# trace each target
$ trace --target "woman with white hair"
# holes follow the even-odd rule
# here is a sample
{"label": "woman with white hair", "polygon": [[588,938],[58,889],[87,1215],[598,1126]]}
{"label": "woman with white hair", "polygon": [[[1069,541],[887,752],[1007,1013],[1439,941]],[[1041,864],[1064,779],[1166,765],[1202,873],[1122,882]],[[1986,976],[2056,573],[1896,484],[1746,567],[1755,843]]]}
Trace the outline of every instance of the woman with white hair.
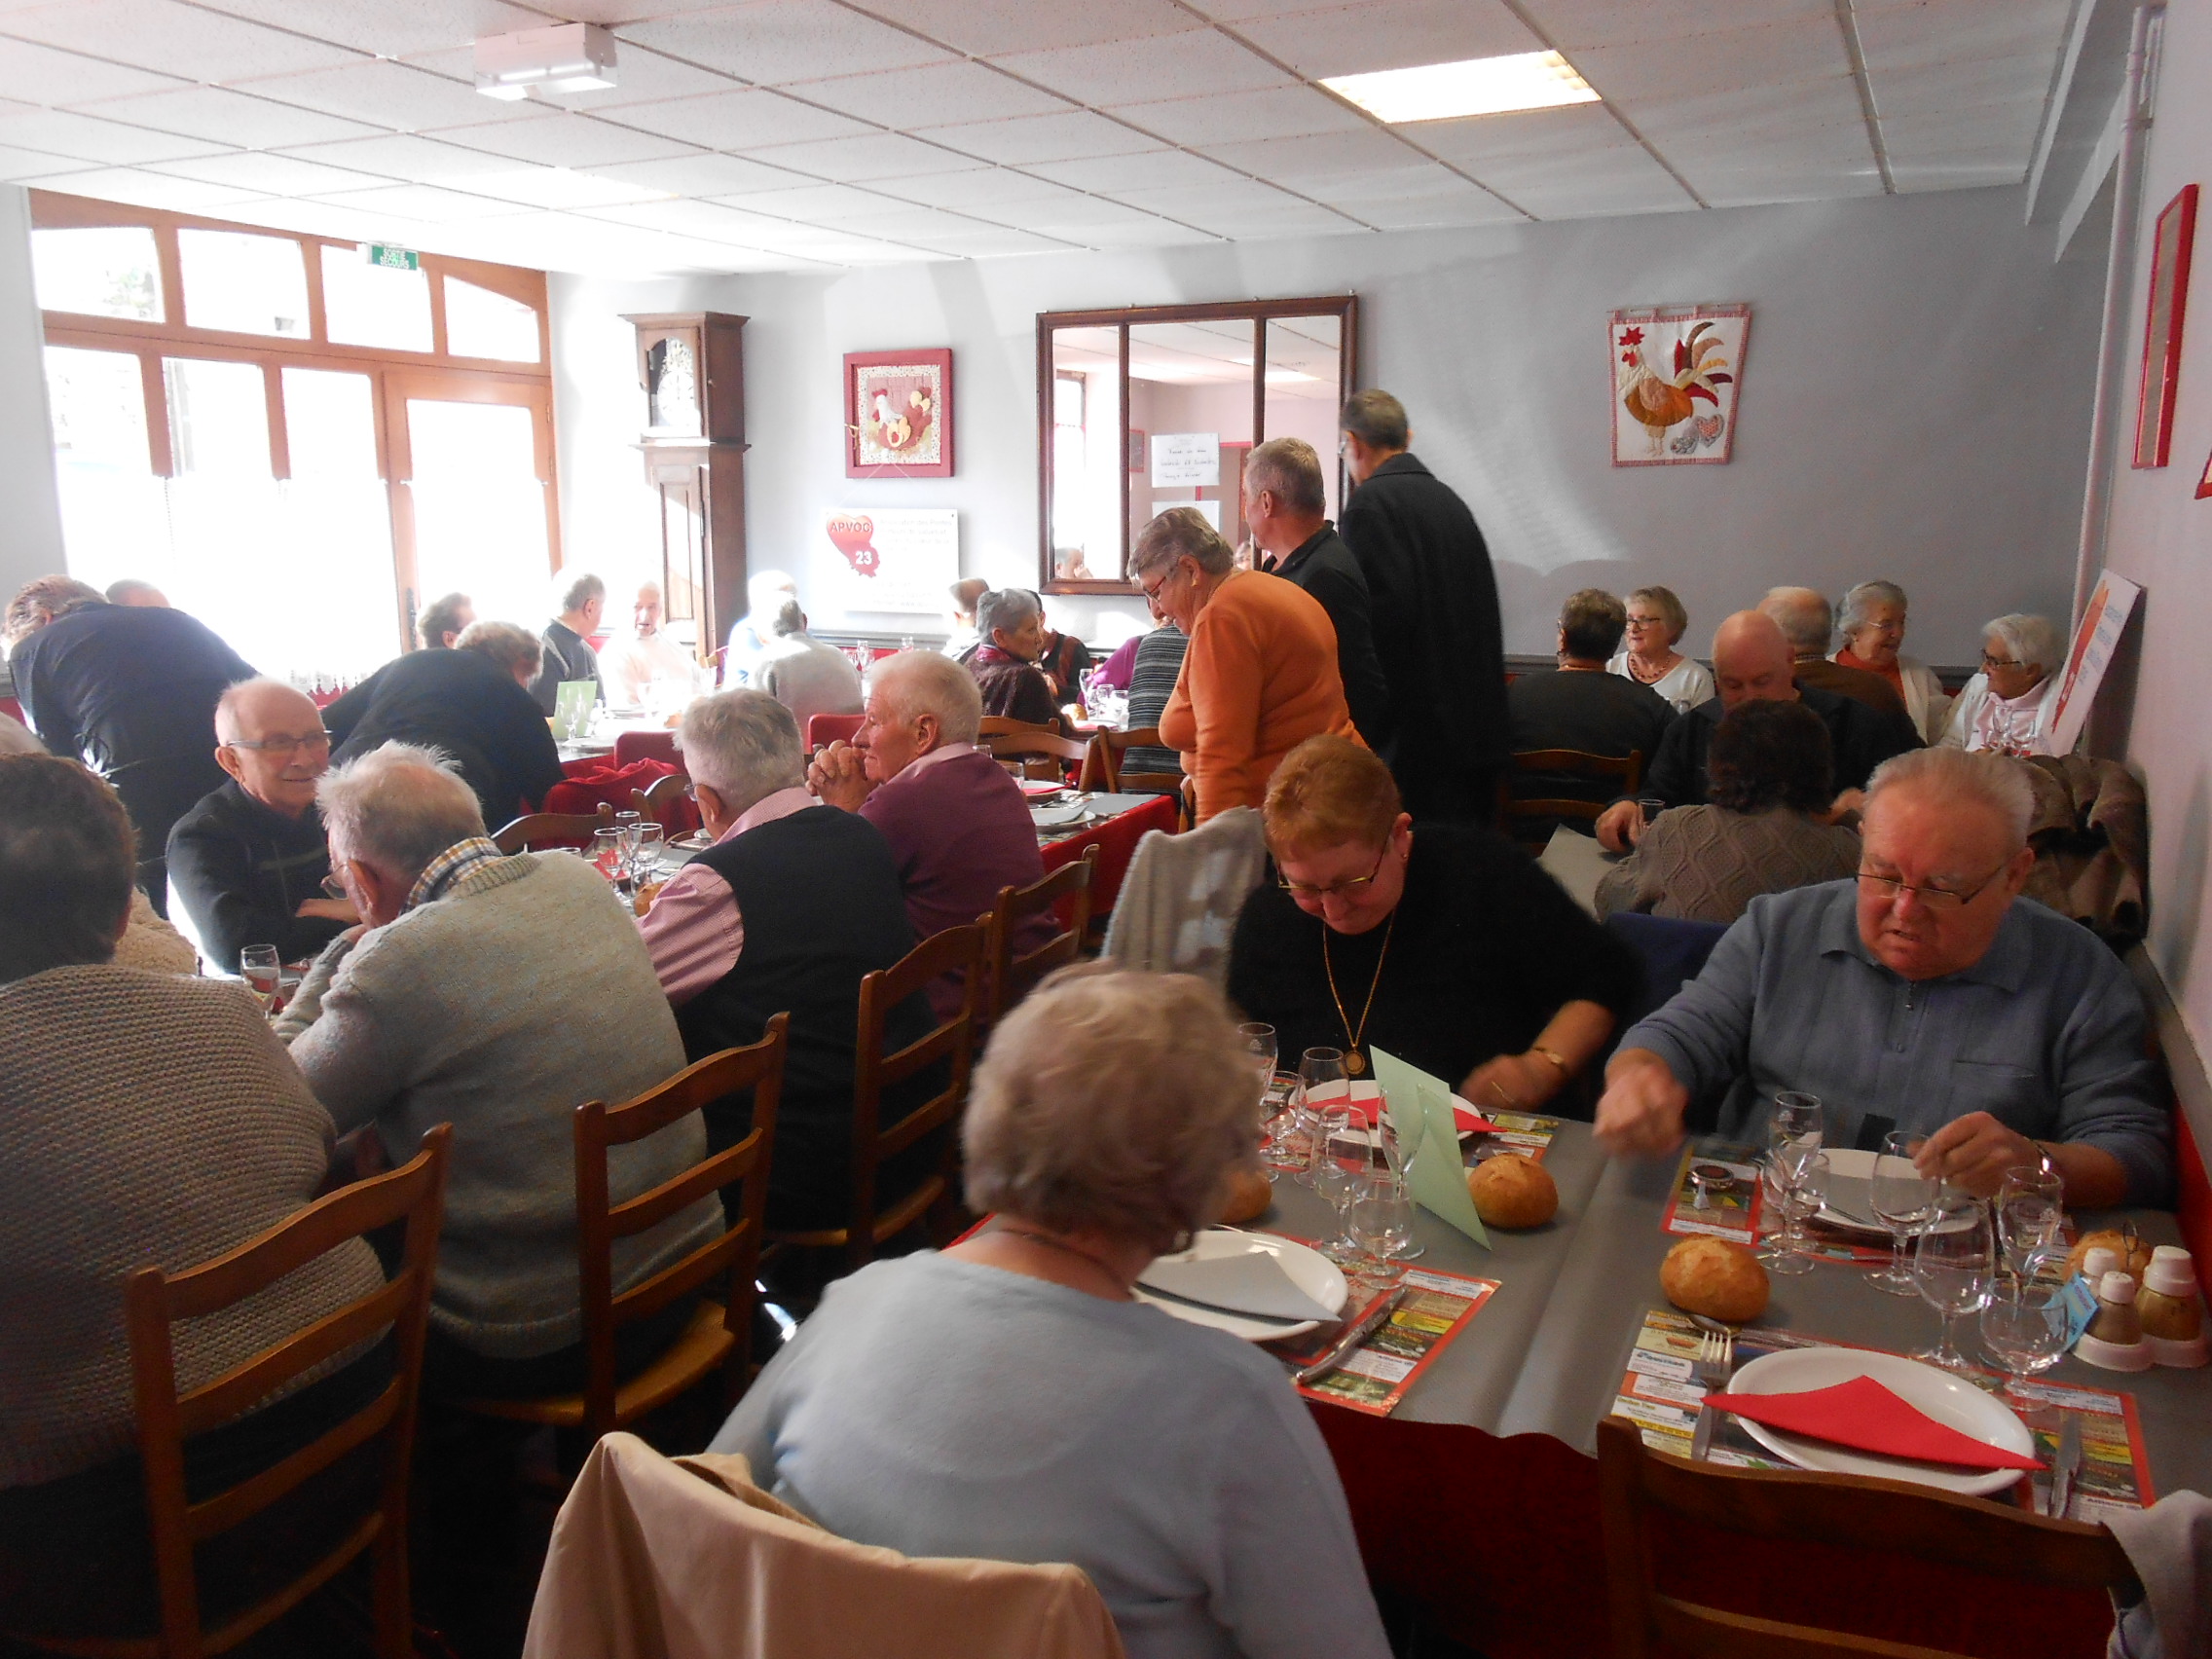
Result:
{"label": "woman with white hair", "polygon": [[1984,626],[1979,673],[1968,682],[1955,701],[1940,742],[1943,746],[2016,755],[2048,754],[2047,704],[2059,682],[2055,676],[2063,646],[2057,630],[2047,618],[2014,612],[1995,618]]}
{"label": "woman with white hair", "polygon": [[1860,583],[1845,594],[1838,614],[1838,628],[1844,643],[1830,659],[1841,665],[1881,676],[1898,690],[1923,743],[1936,743],[1947,721],[1951,700],[1934,671],[1924,663],[1900,654],[1909,605],[1902,588],[1885,579]]}
{"label": "woman with white hair", "polygon": [[1645,685],[1669,701],[1677,713],[1685,713],[1716,694],[1713,673],[1695,659],[1683,655],[1676,648],[1687,628],[1687,611],[1677,597],[1665,586],[1647,586],[1627,594],[1624,648],[1607,661],[1607,671]]}
{"label": "woman with white hair", "polygon": [[1138,1272],[1217,1215],[1233,1171],[1253,1164],[1258,1128],[1249,1070],[1220,995],[1196,977],[1077,969],[1053,977],[1005,1019],[977,1071],[964,1127],[969,1204],[995,1221],[953,1248],[876,1263],[830,1286],[818,1309],[756,1381],[712,1446],[748,1456],[756,1481],[840,1536],[918,1555],[1075,1564],[1097,1585],[1131,1659],[1382,1659],[1387,1652],[1336,1472],[1313,1422],[1275,1359],[1221,1331],[1183,1322],[1133,1298]]}

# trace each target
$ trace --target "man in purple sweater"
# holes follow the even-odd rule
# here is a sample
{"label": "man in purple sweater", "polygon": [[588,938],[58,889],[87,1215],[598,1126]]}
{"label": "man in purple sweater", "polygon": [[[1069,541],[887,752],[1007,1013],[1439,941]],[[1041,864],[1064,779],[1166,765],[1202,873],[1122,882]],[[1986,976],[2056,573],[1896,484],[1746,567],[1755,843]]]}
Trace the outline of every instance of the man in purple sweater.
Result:
{"label": "man in purple sweater", "polygon": [[[1023,795],[1012,777],[988,752],[977,747],[982,711],[979,687],[966,667],[935,651],[909,650],[885,659],[872,669],[862,725],[851,744],[835,742],[819,754],[809,769],[808,789],[826,803],[856,812],[873,825],[891,848],[917,940],[989,914],[1002,887],[1033,884],[1045,874],[1034,829]],[[1017,952],[1035,948],[1051,937],[1053,923],[1048,914],[1025,922],[1014,944]],[[940,1018],[956,1011],[960,990],[948,977],[931,988],[931,1003]]]}

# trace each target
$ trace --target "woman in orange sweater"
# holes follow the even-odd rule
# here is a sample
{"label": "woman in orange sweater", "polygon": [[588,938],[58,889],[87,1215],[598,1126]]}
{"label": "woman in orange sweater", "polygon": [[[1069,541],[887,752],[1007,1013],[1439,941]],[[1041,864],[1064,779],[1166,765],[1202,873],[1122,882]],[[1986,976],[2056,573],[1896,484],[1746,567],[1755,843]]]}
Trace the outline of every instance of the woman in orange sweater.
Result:
{"label": "woman in orange sweater", "polygon": [[1162,744],[1181,751],[1184,769],[1195,781],[1198,824],[1235,805],[1260,807],[1274,768],[1295,745],[1316,735],[1333,734],[1357,740],[1338,672],[1336,636],[1325,609],[1294,583],[1268,573],[1235,570],[1231,547],[1195,508],[1170,508],[1151,520],[1136,539],[1129,566],[1156,616],[1172,619],[1191,639],[1179,680],[1160,721]]}

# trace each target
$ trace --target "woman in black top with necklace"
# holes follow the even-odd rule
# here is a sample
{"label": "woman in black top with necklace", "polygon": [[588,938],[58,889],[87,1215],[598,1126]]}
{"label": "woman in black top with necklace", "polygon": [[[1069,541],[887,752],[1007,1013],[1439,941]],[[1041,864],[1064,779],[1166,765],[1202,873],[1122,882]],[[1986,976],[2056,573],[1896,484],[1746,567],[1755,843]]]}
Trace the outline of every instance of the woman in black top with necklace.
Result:
{"label": "woman in black top with necklace", "polygon": [[1247,1016],[1275,1025],[1279,1053],[1294,1057],[1312,1046],[1343,1049],[1354,1076],[1369,1072],[1377,1046],[1445,1080],[1480,1110],[1537,1110],[1595,1057],[1632,1003],[1641,973],[1632,951],[1604,931],[1516,847],[1489,830],[1437,825],[1414,829],[1387,767],[1365,748],[1342,738],[1316,737],[1291,751],[1270,784],[1263,815],[1275,874],[1248,899],[1235,931],[1228,989]]}

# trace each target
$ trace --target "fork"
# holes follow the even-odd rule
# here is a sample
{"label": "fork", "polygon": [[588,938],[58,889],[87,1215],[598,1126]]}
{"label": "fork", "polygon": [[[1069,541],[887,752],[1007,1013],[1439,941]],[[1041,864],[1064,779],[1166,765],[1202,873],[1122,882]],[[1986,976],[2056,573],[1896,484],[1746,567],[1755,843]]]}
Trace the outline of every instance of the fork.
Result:
{"label": "fork", "polygon": [[[1734,1333],[1726,1328],[1701,1327],[1699,1347],[1691,1362],[1691,1381],[1700,1384],[1710,1393],[1723,1390],[1732,1372]],[[1693,1461],[1706,1458],[1720,1411],[1701,1406],[1693,1435],[1691,1454]]]}

